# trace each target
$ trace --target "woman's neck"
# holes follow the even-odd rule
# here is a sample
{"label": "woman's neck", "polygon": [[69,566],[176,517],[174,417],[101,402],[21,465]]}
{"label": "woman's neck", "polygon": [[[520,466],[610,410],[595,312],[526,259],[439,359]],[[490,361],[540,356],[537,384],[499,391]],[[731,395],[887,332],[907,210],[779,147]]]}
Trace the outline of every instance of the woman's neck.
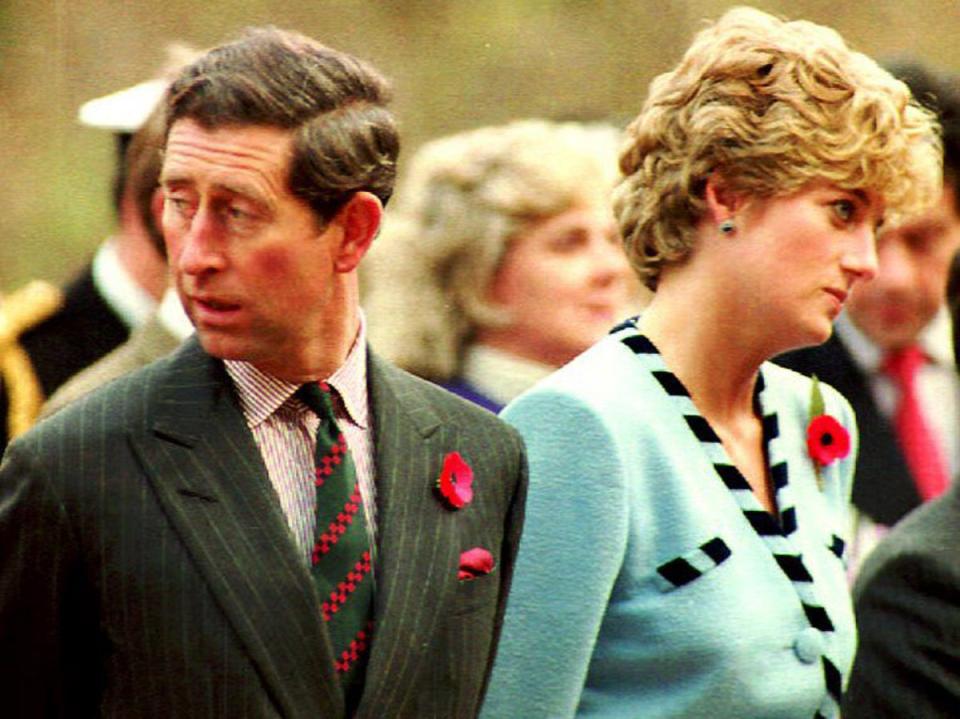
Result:
{"label": "woman's neck", "polygon": [[641,317],[640,328],[658,348],[666,364],[691,393],[699,409],[709,421],[725,424],[754,413],[753,396],[759,367],[766,358],[754,345],[756,341],[751,328],[739,320],[735,307],[721,293],[711,293],[708,286],[698,283],[669,282],[661,285]]}
{"label": "woman's neck", "polygon": [[760,504],[769,512],[776,512],[775,491],[770,482],[764,451],[762,424],[754,399],[759,367],[767,357],[757,348],[766,332],[759,332],[737,310],[742,306],[735,293],[724,292],[714,284],[690,282],[685,285],[669,282],[660,287],[641,317],[640,329],[657,346],[666,365],[686,387],[699,411],[717,434],[727,454],[751,487]]}

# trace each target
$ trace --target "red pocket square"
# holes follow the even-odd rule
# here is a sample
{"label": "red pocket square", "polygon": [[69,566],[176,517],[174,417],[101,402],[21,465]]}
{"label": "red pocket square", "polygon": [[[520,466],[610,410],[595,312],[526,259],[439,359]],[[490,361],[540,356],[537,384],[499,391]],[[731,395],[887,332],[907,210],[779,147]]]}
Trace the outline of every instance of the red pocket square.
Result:
{"label": "red pocket square", "polygon": [[469,580],[487,574],[492,571],[494,565],[494,561],[493,557],[489,551],[481,547],[475,547],[475,548],[462,552],[460,556],[460,566],[458,574],[458,580]]}

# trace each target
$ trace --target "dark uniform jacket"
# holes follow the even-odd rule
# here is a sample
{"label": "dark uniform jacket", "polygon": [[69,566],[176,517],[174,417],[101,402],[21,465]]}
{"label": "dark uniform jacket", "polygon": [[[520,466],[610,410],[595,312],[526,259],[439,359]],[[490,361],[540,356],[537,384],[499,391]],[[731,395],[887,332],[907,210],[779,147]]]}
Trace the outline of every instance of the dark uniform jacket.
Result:
{"label": "dark uniform jacket", "polygon": [[[129,329],[99,293],[93,282],[92,268],[88,267],[65,288],[59,308],[30,327],[17,328],[16,346],[25,352],[32,370],[33,378],[25,377],[21,374],[4,374],[0,383],[0,445],[0,454],[9,440],[9,415],[11,411],[11,392],[16,390],[6,384],[10,382],[37,381],[41,402],[68,379],[124,342],[129,335]],[[10,348],[0,348],[1,353]],[[0,314],[4,309],[0,303]]]}

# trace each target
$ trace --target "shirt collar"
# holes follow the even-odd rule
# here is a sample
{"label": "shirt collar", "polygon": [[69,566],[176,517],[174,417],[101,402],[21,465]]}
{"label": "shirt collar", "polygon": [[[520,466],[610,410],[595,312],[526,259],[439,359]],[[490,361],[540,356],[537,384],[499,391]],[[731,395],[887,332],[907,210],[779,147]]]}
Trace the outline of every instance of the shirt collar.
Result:
{"label": "shirt collar", "polygon": [[[260,370],[249,362],[236,360],[224,360],[226,368],[237,389],[241,405],[247,424],[251,428],[263,422],[291,398],[301,385],[277,378]],[[341,400],[349,421],[362,429],[367,429],[369,422],[369,409],[366,376],[367,356],[365,319],[361,310],[359,317],[359,330],[344,362],[331,376],[317,380],[324,380],[334,389]]]}
{"label": "shirt collar", "polygon": [[93,259],[92,268],[93,281],[98,291],[107,303],[128,327],[139,327],[156,311],[157,303],[153,297],[137,283],[121,262],[117,251],[115,238],[111,238],[100,245]]}
{"label": "shirt collar", "polygon": [[494,348],[476,344],[467,348],[464,354],[460,376],[487,397],[505,406],[517,396],[553,372],[556,368],[551,366],[516,356]]}
{"label": "shirt collar", "polygon": [[176,290],[168,286],[157,309],[157,315],[163,327],[181,341],[193,333],[194,327],[184,311]]}
{"label": "shirt collar", "polygon": [[[956,366],[952,348],[952,326],[947,308],[943,305],[920,334],[917,343],[931,363],[952,369]],[[884,359],[885,352],[871,341],[852,321],[845,311],[837,320],[835,330],[857,364],[869,372],[878,372]]]}

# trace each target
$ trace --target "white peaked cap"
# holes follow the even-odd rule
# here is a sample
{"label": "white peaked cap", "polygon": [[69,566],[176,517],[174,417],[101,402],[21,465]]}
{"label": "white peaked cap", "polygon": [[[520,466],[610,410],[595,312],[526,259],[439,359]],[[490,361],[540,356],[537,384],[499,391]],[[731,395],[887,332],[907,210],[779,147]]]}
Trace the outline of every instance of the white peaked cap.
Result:
{"label": "white peaked cap", "polygon": [[79,122],[86,126],[118,132],[133,133],[140,128],[162,97],[168,85],[168,81],[163,79],[154,79],[86,102],[79,108],[78,115]]}

